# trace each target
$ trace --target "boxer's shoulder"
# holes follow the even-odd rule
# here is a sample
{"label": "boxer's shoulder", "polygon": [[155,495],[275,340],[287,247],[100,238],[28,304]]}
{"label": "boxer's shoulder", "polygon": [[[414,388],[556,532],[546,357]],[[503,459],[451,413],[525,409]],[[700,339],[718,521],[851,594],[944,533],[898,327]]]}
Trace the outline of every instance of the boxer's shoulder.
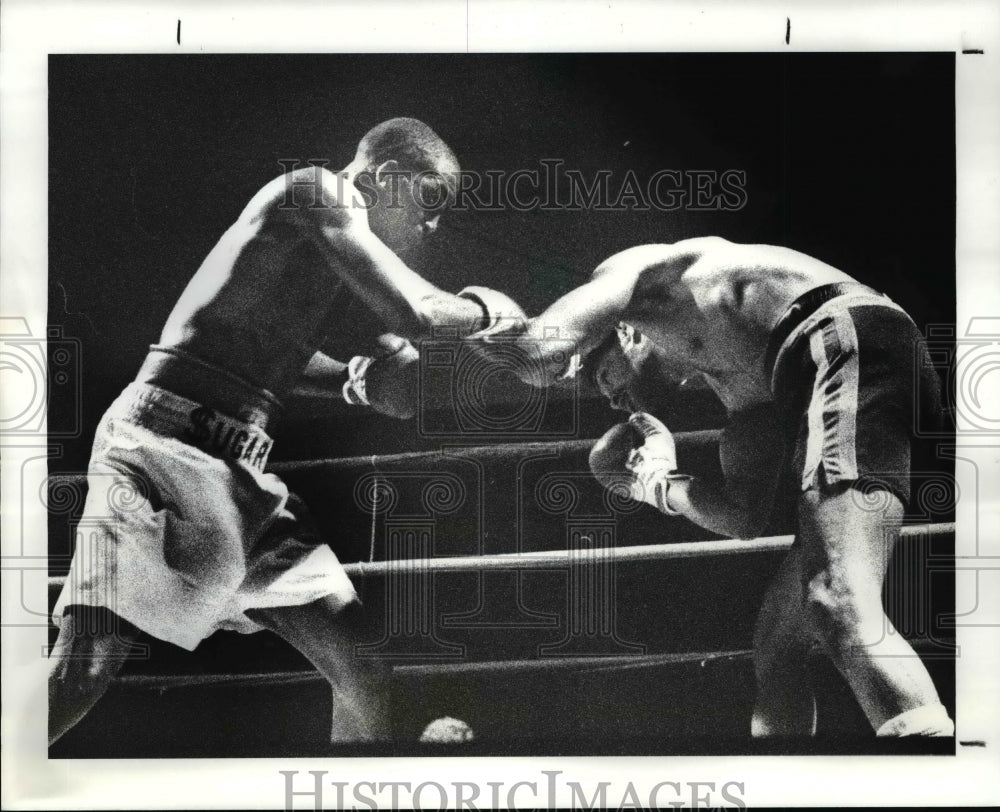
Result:
{"label": "boxer's shoulder", "polygon": [[314,223],[318,217],[326,223],[341,222],[345,225],[351,221],[350,210],[352,206],[364,208],[366,199],[343,173],[335,173],[321,166],[306,165],[295,168],[273,179],[260,188],[243,209],[237,225],[257,230],[262,233],[267,230],[287,228],[298,228],[307,223]]}
{"label": "boxer's shoulder", "polygon": [[673,243],[653,243],[634,246],[614,254],[599,265],[594,272],[594,277],[617,272],[647,272],[654,273],[658,271],[683,270],[702,258],[731,245],[728,241],[720,237],[706,236],[681,240]]}
{"label": "boxer's shoulder", "polygon": [[692,283],[691,270],[713,262],[712,257],[731,244],[719,237],[698,237],[672,243],[652,244],[637,246],[615,254],[600,265],[594,272],[594,278],[621,278],[622,284],[632,287],[633,292],[627,313],[635,318],[658,317],[663,315],[663,309],[689,305],[692,299],[690,291]]}

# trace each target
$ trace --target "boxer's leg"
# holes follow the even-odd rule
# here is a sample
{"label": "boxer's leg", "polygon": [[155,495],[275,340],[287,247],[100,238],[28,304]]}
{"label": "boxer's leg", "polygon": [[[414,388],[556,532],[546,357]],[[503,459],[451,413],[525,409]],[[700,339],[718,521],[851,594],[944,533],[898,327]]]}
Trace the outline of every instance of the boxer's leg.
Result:
{"label": "boxer's leg", "polygon": [[808,681],[806,659],[811,643],[802,620],[803,598],[800,551],[797,547],[789,553],[769,587],[756,623],[754,639],[754,664],[758,690],[751,725],[752,736],[809,736],[815,733],[816,715],[814,694]]}
{"label": "boxer's leg", "polygon": [[256,623],[276,633],[308,658],[330,683],[332,689],[333,705],[331,741],[337,743],[388,741],[391,735],[388,710],[389,684],[387,670],[377,660],[358,657],[355,652],[356,615],[361,606],[355,601],[346,607],[335,597],[329,596],[303,605],[247,610],[246,615]]}
{"label": "boxer's leg", "polygon": [[64,613],[58,638],[49,658],[48,696],[49,700],[49,744],[53,743],[78,722],[104,694],[123,664],[140,632],[138,628],[103,607],[72,605]]}
{"label": "boxer's leg", "polygon": [[907,641],[896,632],[882,609],[882,587],[908,496],[914,402],[920,393],[915,390],[915,350],[922,340],[911,320],[899,310],[879,302],[829,308],[798,343],[788,375],[798,377],[799,388],[810,393],[799,423],[794,469],[799,477],[798,538],[801,545],[807,626],[849,684],[873,728],[880,733],[950,735],[954,729],[926,669]]}
{"label": "boxer's leg", "polygon": [[276,509],[249,555],[243,588],[250,606],[243,614],[253,622],[277,634],[303,654],[331,684],[333,705],[331,740],[336,743],[389,740],[390,734],[388,715],[388,681],[385,669],[377,659],[357,657],[355,651],[357,636],[363,613],[354,588],[332,550],[327,546],[305,503],[285,487],[276,476],[260,478],[255,498],[275,500]]}
{"label": "boxer's leg", "polygon": [[[950,735],[954,730],[928,673],[908,642],[894,630],[882,607],[882,584],[904,510],[897,497],[885,491],[885,509],[871,510],[863,506],[854,489],[841,483],[835,486],[820,484],[803,492],[799,504],[799,537],[802,543],[806,617],[809,627],[853,690],[872,727],[881,733]],[[920,729],[904,722],[919,716]],[[901,723],[882,729],[888,721],[903,718]]]}

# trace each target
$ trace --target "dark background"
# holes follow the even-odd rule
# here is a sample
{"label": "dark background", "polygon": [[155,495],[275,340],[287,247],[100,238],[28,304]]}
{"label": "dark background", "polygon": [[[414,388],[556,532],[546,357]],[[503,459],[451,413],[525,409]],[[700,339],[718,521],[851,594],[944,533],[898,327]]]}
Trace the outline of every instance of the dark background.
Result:
{"label": "dark background", "polygon": [[[541,158],[556,158],[590,178],[596,170],[612,170],[614,190],[630,168],[643,181],[659,169],[745,170],[747,204],[736,212],[541,211],[457,212],[446,218],[424,273],[447,290],[482,283],[512,294],[532,314],[581,281],[603,258],[632,245],[715,233],[736,241],[784,244],[825,260],[892,296],[920,325],[954,322],[955,284],[954,55],[948,54],[277,55],[177,56],[70,55],[50,57],[50,192],[49,321],[80,341],[82,376],[54,389],[49,425],[79,426],[79,437],[68,439],[55,470],[82,470],[97,419],[134,374],[180,293],[214,243],[260,186],[282,171],[278,160],[328,158],[333,169],[346,165],[364,131],[385,118],[407,114],[425,120],[448,141],[468,171],[539,169]],[[442,439],[420,437],[410,424],[339,411],[335,420],[315,403],[292,403],[273,458],[346,455],[436,447]],[[672,414],[672,428],[700,428],[721,423],[722,411],[697,396]],[[580,436],[596,436],[616,418],[601,402],[586,400],[573,430]],[[353,323],[374,320],[357,302],[344,304]],[[79,386],[83,418],[67,393]]]}

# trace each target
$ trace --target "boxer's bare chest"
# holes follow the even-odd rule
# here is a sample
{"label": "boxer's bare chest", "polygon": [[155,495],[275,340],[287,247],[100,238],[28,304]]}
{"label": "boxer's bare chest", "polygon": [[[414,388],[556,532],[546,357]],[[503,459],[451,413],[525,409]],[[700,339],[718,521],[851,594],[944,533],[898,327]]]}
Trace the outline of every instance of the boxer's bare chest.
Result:
{"label": "boxer's bare chest", "polygon": [[288,386],[322,342],[344,285],[312,244],[304,240],[292,226],[277,222],[237,225],[228,231],[205,260],[180,298],[163,331],[161,343],[182,348],[275,392]]}

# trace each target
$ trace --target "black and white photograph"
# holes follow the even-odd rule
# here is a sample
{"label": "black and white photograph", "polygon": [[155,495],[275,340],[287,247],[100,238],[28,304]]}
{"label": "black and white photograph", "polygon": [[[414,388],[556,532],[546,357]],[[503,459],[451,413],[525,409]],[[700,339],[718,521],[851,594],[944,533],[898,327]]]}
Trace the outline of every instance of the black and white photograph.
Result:
{"label": "black and white photograph", "polygon": [[[810,46],[798,50],[795,12],[772,11],[773,44],[651,47],[634,10],[623,14],[640,46],[557,46],[472,44],[474,4],[461,4],[467,43],[387,47],[311,46],[211,45],[210,16],[158,9],[135,29],[164,35],[153,47],[45,47],[2,64],[5,106],[36,113],[34,140],[5,121],[3,380],[5,659],[24,700],[5,692],[5,752],[37,753],[5,807],[163,806],[172,800],[137,787],[195,768],[178,808],[249,804],[271,808],[737,808],[798,799],[815,783],[841,782],[830,798],[852,798],[843,776],[858,775],[853,803],[956,803],[909,787],[867,795],[865,776],[979,775],[996,744],[996,692],[982,681],[996,663],[994,547],[997,356],[995,245],[981,238],[996,208],[996,159],[969,145],[970,116],[995,128],[995,103],[984,113],[980,72],[998,43],[966,29],[954,43],[824,45],[813,19]],[[223,786],[229,768],[253,772],[257,798]],[[998,800],[994,778],[963,784],[975,804]],[[30,66],[44,83],[31,103],[15,78]]]}

